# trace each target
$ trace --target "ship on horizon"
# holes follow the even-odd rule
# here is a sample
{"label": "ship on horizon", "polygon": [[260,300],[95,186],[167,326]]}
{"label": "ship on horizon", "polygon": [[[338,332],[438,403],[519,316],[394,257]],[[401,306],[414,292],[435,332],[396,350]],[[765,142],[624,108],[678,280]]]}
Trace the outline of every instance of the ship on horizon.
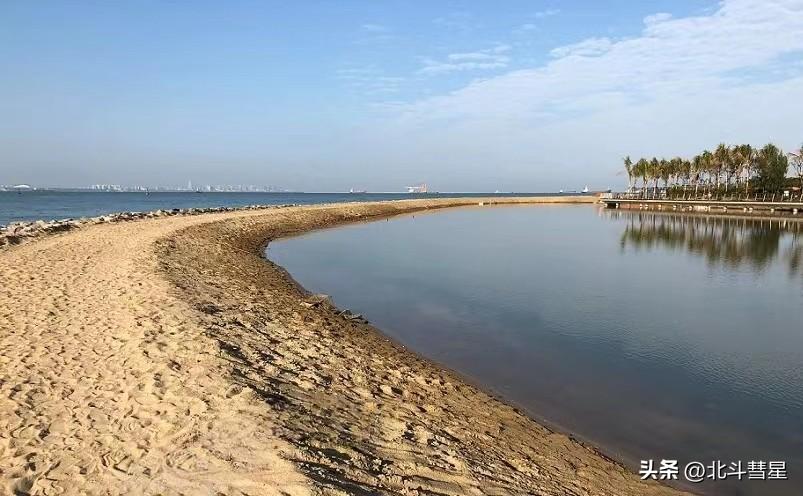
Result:
{"label": "ship on horizon", "polygon": [[407,186],[406,189],[407,193],[426,193],[428,192],[428,188],[426,183],[422,183],[417,185],[411,186]]}

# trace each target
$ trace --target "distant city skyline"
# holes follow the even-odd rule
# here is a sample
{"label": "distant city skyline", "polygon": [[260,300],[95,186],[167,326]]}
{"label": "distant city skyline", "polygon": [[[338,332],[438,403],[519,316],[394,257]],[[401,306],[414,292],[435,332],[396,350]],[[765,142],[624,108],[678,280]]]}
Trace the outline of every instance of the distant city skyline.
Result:
{"label": "distant city skyline", "polygon": [[176,185],[150,185],[128,184],[96,184],[81,186],[42,186],[34,184],[19,183],[21,184],[0,184],[0,191],[36,189],[43,190],[80,190],[114,192],[146,192],[167,191],[178,192],[182,191],[191,192],[285,192],[289,190],[275,186],[267,185],[236,184],[214,185],[194,185],[190,183],[186,186]]}
{"label": "distant city skyline", "polygon": [[[289,192],[306,193],[458,193],[547,193],[559,191],[532,191],[520,190],[502,191],[498,190],[490,191],[465,191],[431,190],[426,184],[419,184],[401,187],[394,190],[385,190],[381,191],[352,188],[345,190],[299,190],[270,185],[235,184],[223,185],[165,185],[111,184],[95,184],[80,186],[45,186],[25,183],[5,184],[0,183],[0,192],[6,192],[20,190],[68,190],[110,192],[236,192],[263,193],[285,193]],[[580,191],[580,188],[566,190],[567,192]]]}
{"label": "distant city skyline", "polygon": [[103,191],[138,191],[142,192],[166,190],[172,191],[205,192],[277,192],[286,190],[275,186],[267,185],[239,184],[212,185],[208,184],[199,184],[193,185],[190,180],[186,186],[176,185],[133,185],[111,184],[94,184],[84,189]]}
{"label": "distant city skyline", "polygon": [[688,156],[721,143],[774,143],[788,151],[803,143],[798,102],[803,91],[803,0],[656,0],[651,2],[533,1],[380,2],[365,0],[296,2],[147,2],[123,3],[9,0],[0,5],[0,183],[82,188],[92,184],[147,185],[218,184],[271,185],[294,191],[404,191],[406,187],[426,182],[432,191],[548,191],[626,187],[621,165],[622,156]]}

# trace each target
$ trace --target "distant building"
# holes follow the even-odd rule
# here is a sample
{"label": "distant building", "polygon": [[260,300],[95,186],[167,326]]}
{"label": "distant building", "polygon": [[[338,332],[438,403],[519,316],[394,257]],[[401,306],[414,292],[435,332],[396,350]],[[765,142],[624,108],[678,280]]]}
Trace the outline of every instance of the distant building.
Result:
{"label": "distant building", "polygon": [[95,184],[90,187],[91,190],[102,191],[107,191],[120,192],[125,190],[121,185],[115,184]]}

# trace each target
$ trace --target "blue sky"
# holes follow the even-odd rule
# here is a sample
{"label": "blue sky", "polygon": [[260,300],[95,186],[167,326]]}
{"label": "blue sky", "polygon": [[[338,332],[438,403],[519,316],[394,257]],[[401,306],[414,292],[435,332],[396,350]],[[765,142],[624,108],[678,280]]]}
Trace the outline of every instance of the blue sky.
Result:
{"label": "blue sky", "polygon": [[2,2],[0,14],[0,182],[79,186],[91,183],[158,184],[251,183],[306,190],[346,190],[351,186],[389,192],[423,180],[441,191],[545,190],[619,186],[619,157],[625,154],[690,154],[723,141],[776,142],[790,149],[803,141],[798,107],[803,89],[803,0],[731,1],[689,1],[463,2],[342,1],[320,2]]}

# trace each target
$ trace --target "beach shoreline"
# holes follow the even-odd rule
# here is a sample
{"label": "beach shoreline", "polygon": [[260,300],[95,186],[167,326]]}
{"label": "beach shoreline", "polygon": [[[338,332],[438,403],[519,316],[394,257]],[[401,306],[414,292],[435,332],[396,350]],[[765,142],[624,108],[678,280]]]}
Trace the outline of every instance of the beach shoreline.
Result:
{"label": "beach shoreline", "polygon": [[[150,492],[242,493],[258,488],[267,494],[679,494],[670,488],[645,482],[597,450],[551,430],[452,373],[393,342],[369,324],[302,290],[288,273],[261,256],[266,244],[281,237],[343,224],[432,209],[482,204],[595,203],[596,197],[513,198],[426,200],[303,206],[94,225],[0,250],[3,274],[9,281],[0,294],[0,303],[19,309],[38,300],[36,312],[4,312],[1,356],[7,369],[0,391],[10,399],[0,405],[2,424],[12,434],[0,438],[0,473],[10,492],[60,487],[51,467],[66,469],[82,492]],[[91,339],[110,338],[126,342],[102,363],[96,361],[106,348],[94,349]],[[118,269],[108,280],[93,263],[79,265],[89,248],[97,250],[93,257]],[[99,391],[124,387],[125,401],[98,401]],[[67,361],[49,345],[54,338],[75,344]],[[45,364],[60,371],[43,383],[36,373]],[[118,360],[140,375],[116,377]],[[92,358],[97,371],[95,378],[80,375]],[[65,403],[65,389],[83,393],[74,403]],[[107,318],[89,323],[75,319],[100,314]],[[72,265],[81,268],[77,273],[60,273]],[[180,427],[188,422],[193,426],[189,435]],[[154,418],[165,424],[153,430]],[[159,414],[166,400],[172,407]]]}

